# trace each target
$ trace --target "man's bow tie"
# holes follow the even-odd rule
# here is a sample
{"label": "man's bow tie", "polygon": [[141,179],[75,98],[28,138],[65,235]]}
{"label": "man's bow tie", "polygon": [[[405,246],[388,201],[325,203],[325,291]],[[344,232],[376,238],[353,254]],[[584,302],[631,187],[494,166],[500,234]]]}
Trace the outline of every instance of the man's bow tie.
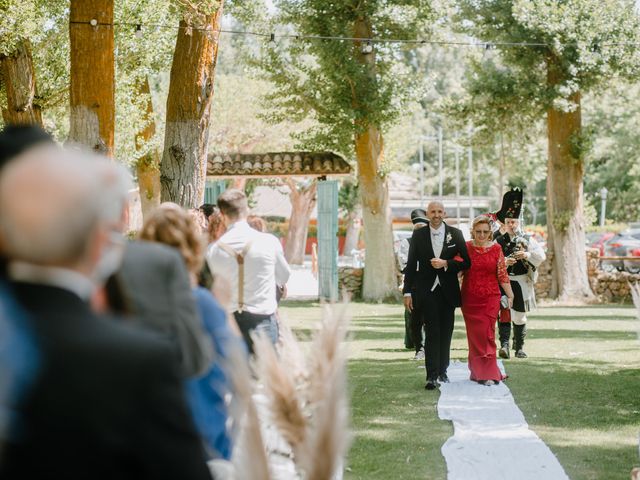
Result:
{"label": "man's bow tie", "polygon": [[439,231],[433,231],[430,233],[434,236],[438,236],[442,233]]}

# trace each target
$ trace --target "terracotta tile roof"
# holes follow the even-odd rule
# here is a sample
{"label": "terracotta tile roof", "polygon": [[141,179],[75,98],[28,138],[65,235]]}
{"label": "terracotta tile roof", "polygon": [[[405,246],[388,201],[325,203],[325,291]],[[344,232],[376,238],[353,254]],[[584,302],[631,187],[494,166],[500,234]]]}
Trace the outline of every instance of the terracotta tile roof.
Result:
{"label": "terracotta tile roof", "polygon": [[240,176],[249,177],[300,176],[343,176],[351,173],[351,167],[342,157],[331,152],[276,152],[278,153],[255,154],[209,154],[207,165],[207,177],[236,177]]}

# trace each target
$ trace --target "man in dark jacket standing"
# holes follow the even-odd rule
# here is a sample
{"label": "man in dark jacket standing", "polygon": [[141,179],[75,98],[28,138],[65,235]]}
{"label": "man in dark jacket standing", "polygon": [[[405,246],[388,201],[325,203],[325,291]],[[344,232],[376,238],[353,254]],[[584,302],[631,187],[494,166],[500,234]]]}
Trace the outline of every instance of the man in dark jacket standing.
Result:
{"label": "man in dark jacket standing", "polygon": [[0,463],[0,479],[38,478],[143,480],[211,479],[203,449],[185,401],[175,348],[163,338],[131,327],[120,319],[99,316],[92,312],[89,301],[94,291],[118,266],[118,246],[125,240],[114,229],[121,211],[123,197],[105,186],[105,180],[116,173],[116,164],[98,161],[86,155],[58,150],[52,147],[32,148],[10,163],[0,178],[0,236],[9,259],[8,272],[15,298],[21,306],[39,355],[37,369],[14,406],[15,420],[9,425]]}
{"label": "man in dark jacket standing", "polygon": [[410,246],[403,290],[405,306],[418,321],[414,322],[415,328],[421,328],[424,323],[426,338],[425,344],[426,356],[426,390],[436,389],[440,382],[448,382],[447,370],[450,357],[450,347],[454,324],[454,308],[461,306],[461,297],[457,273],[468,268],[471,264],[462,232],[458,228],[451,227],[444,222],[446,214],[443,204],[435,200],[427,206],[427,216],[429,220],[429,228],[424,228],[414,231]]}

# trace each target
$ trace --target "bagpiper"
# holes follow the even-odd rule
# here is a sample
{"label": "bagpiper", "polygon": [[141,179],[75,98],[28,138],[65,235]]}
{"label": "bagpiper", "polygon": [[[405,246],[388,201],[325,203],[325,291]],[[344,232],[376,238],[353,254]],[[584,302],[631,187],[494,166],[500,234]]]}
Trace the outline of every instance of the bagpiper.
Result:
{"label": "bagpiper", "polygon": [[523,200],[523,191],[519,188],[514,188],[504,194],[500,210],[495,214],[497,219],[503,226],[504,233],[496,237],[496,241],[501,245],[506,261],[510,282],[514,295],[513,308],[501,310],[499,321],[500,357],[506,359],[510,358],[509,340],[511,335],[511,323],[513,323],[513,346],[516,358],[527,358],[524,348],[524,343],[527,332],[527,313],[535,308],[535,293],[534,286],[537,279],[537,269],[546,258],[543,248],[532,236],[524,233],[521,224],[521,219]]}

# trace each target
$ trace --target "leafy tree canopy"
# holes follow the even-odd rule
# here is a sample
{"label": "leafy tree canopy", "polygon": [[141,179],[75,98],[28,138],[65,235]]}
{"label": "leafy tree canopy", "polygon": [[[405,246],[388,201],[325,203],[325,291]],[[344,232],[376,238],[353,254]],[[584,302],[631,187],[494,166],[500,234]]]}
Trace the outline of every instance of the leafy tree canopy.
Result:
{"label": "leafy tree canopy", "polygon": [[[560,111],[572,111],[575,107],[570,97],[577,93],[604,86],[604,80],[618,74],[630,76],[637,72],[640,58],[636,44],[640,30],[640,23],[632,0],[549,0],[534,2],[527,0],[458,0],[457,25],[460,31],[499,49],[499,57],[491,53],[471,61],[467,85],[467,96],[453,105],[452,112],[460,117],[473,117],[476,124],[485,126],[488,132],[503,131],[522,131],[535,118],[550,107]],[[536,44],[526,46],[519,43]]]}
{"label": "leafy tree canopy", "polygon": [[593,148],[589,155],[585,175],[585,192],[587,200],[599,213],[601,201],[599,191],[603,186],[608,189],[606,218],[624,222],[633,221],[640,221],[640,153],[638,141],[638,132],[640,128],[640,85],[617,81],[612,83],[607,91],[595,96],[585,103],[585,120],[593,131],[594,143]]}
{"label": "leafy tree canopy", "polygon": [[[363,122],[384,128],[397,118],[411,92],[414,81],[402,56],[402,49],[398,44],[370,43],[375,57],[375,75],[354,53],[354,42],[350,40],[336,40],[282,39],[268,45],[262,53],[263,59],[258,64],[276,86],[276,91],[266,98],[278,110],[273,120],[314,118],[318,124],[298,137],[306,148],[327,149],[348,153],[353,151],[353,135],[356,128],[363,128]],[[415,39],[426,35],[426,26],[433,17],[433,12],[427,0],[377,1],[363,1],[350,0],[335,2],[320,0],[279,0],[274,2],[277,9],[271,21],[291,28],[288,32],[306,36]],[[364,32],[355,29],[358,21],[364,25]]]}

